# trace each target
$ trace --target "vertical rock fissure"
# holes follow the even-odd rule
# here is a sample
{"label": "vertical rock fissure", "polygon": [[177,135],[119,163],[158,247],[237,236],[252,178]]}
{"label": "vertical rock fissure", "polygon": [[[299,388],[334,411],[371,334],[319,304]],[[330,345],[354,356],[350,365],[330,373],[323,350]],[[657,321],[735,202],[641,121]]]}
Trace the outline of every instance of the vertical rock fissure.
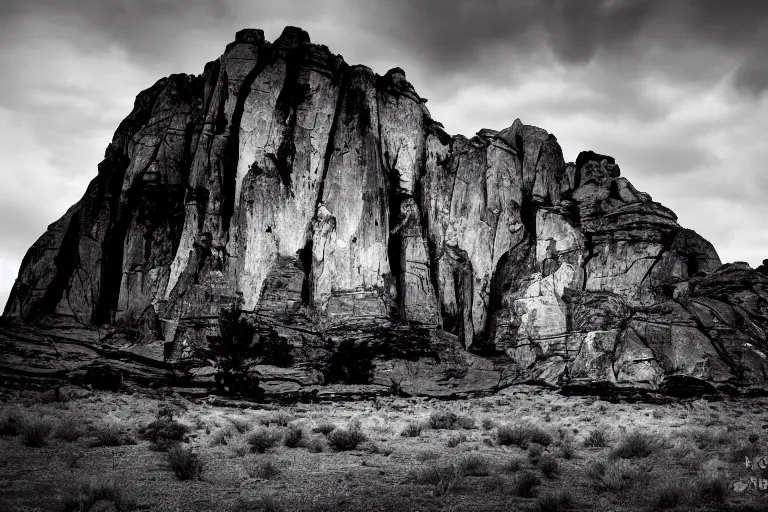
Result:
{"label": "vertical rock fissure", "polygon": [[314,303],[313,291],[313,265],[312,258],[314,242],[314,225],[317,220],[317,212],[323,201],[324,189],[332,155],[335,150],[336,136],[338,129],[338,124],[342,122],[341,118],[347,86],[349,81],[349,68],[344,62],[337,72],[336,80],[340,84],[336,98],[334,113],[330,128],[325,152],[323,156],[322,173],[318,185],[317,195],[314,207],[314,213],[307,227],[307,241],[299,256],[304,268],[305,276],[302,286],[302,302],[308,306]]}
{"label": "vertical rock fissure", "polygon": [[[222,232],[227,241],[236,201],[235,195],[237,175],[237,169],[239,161],[240,128],[246,100],[251,91],[251,87],[255,80],[265,67],[271,56],[270,50],[261,46],[255,67],[247,74],[242,83],[239,90],[232,116],[230,130],[224,155],[225,162],[223,167],[222,186],[222,204],[221,208],[222,222]],[[221,108],[223,109],[224,101],[222,101]]]}

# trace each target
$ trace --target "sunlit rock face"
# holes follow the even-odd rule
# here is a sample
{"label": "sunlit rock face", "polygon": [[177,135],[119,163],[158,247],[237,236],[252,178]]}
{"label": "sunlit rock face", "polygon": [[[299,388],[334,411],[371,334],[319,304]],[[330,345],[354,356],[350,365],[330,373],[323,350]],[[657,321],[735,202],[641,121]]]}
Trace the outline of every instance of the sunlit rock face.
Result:
{"label": "sunlit rock face", "polygon": [[[139,94],[131,114],[121,123],[86,194],[31,247],[25,258],[4,315],[26,318],[56,314],[90,325],[151,318],[158,336],[168,342],[192,339],[202,343],[215,329],[219,308],[241,300],[245,311],[290,330],[295,325],[311,336],[354,326],[356,335],[375,337],[381,325],[419,326],[489,359],[472,356],[473,380],[494,372],[494,383],[534,380],[556,385],[585,382],[657,390],[672,377],[692,378],[720,385],[762,385],[766,379],[766,330],[768,326],[768,276],[743,264],[721,265],[714,247],[695,233],[678,226],[675,214],[630,185],[613,158],[588,151],[566,164],[555,135],[517,120],[501,131],[484,129],[471,138],[446,134],[399,67],[381,76],[363,65],[350,66],[324,46],[314,45],[303,30],[289,26],[275,42],[266,42],[261,30],[244,30],[200,76],[172,75]],[[388,366],[390,374],[410,377],[427,363],[415,361]]]}

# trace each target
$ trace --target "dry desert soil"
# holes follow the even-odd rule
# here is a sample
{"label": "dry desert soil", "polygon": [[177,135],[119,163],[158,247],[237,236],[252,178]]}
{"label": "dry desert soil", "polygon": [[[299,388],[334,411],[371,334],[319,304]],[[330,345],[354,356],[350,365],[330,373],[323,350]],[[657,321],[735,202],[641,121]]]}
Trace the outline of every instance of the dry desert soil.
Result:
{"label": "dry desert soil", "polygon": [[[34,391],[0,390],[0,511],[72,510],[235,511],[515,511],[768,510],[768,492],[761,490],[760,453],[768,454],[768,399],[687,400],[662,404],[613,403],[590,396],[566,397],[544,388],[518,387],[486,397],[451,402],[408,398],[382,398],[378,400],[277,406],[209,399],[192,399],[146,391],[119,393],[70,388],[56,395]],[[746,458],[756,463],[747,469]]]}

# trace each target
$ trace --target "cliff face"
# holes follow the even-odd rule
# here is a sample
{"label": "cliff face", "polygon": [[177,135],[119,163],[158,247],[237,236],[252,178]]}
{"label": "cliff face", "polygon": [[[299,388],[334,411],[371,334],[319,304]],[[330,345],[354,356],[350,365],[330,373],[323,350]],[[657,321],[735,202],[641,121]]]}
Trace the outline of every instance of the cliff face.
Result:
{"label": "cliff face", "polygon": [[363,66],[350,66],[323,46],[310,44],[307,33],[289,26],[273,44],[258,30],[243,30],[201,76],[172,75],[139,94],[132,112],[121,124],[83,198],[47,230],[26,255],[4,315],[29,319],[45,315],[66,316],[86,325],[142,320],[152,338],[201,343],[214,328],[219,309],[241,298],[246,311],[287,328],[295,325],[312,334],[353,327],[374,332],[383,325],[419,325],[456,339],[464,348],[495,353],[502,366],[514,365],[520,375],[552,384],[599,382],[654,389],[680,378],[697,378],[710,383],[744,385],[765,383],[767,373],[768,277],[741,264],[721,266],[713,246],[696,234],[677,225],[675,214],[629,184],[612,158],[583,151],[575,163],[565,163],[557,139],[542,129],[516,122],[502,131],[484,129],[471,139],[446,134],[399,68],[380,76]]}

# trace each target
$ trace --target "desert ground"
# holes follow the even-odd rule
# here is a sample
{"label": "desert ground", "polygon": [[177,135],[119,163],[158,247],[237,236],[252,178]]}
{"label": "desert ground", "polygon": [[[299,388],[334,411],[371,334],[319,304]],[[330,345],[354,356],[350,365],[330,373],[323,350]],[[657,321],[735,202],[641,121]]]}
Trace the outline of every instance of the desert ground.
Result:
{"label": "desert ground", "polygon": [[[745,456],[757,462],[768,441],[766,398],[680,401],[662,404],[614,403],[592,397],[566,397],[545,388],[517,387],[490,396],[458,401],[439,401],[414,398],[385,398],[367,401],[280,406],[216,399],[194,399],[149,390],[120,393],[68,388],[57,394],[3,389],[0,424],[0,511],[60,510],[253,511],[503,511],[768,510],[768,492],[760,491],[759,467],[746,468]],[[733,483],[748,482],[750,476],[758,477],[757,484],[737,492]]]}

